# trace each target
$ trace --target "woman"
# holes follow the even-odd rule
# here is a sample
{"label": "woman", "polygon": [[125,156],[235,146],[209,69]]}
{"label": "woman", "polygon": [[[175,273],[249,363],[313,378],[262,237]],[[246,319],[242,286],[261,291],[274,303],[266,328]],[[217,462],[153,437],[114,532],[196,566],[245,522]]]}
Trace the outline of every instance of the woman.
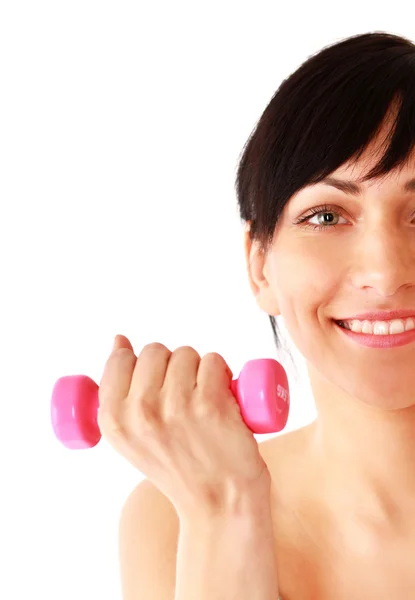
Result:
{"label": "woman", "polygon": [[[258,447],[226,394],[232,374],[219,355],[201,358],[188,346],[172,353],[160,343],[145,348],[137,359],[127,338],[118,336],[116,347],[130,350],[111,354],[100,387],[100,428],[112,445],[149,478],[130,496],[121,519],[120,540],[124,598],[153,597],[179,600],[229,598],[265,600],[280,597],[286,600],[414,599],[415,590],[415,45],[407,39],[385,33],[357,35],[321,50],[284,81],[264,111],[240,159],[236,187],[241,218],[246,223],[245,252],[250,284],[259,306],[269,316],[277,345],[281,349],[275,317],[282,316],[293,342],[305,358],[318,416],[314,422],[293,432],[270,439]],[[187,420],[190,393],[199,419]],[[169,392],[181,380],[181,394]],[[146,378],[151,370],[155,378],[152,387]]]}
{"label": "woman", "polygon": [[[239,166],[237,188],[241,218],[248,222],[245,245],[251,287],[261,309],[268,314],[279,346],[274,317],[281,314],[294,344],[305,358],[318,417],[310,426],[267,442],[269,459],[276,463],[290,445],[292,459],[274,467],[281,485],[275,486],[275,505],[284,504],[288,510],[275,510],[276,531],[280,530],[279,588],[286,599],[325,598],[415,598],[415,149],[415,46],[409,41],[390,34],[374,33],[346,39],[311,58],[283,83],[265,110],[246,147]],[[395,316],[391,333],[385,328]],[[297,551],[304,560],[292,560]],[[400,341],[400,346],[391,346],[393,340]],[[398,333],[410,328],[413,334]],[[382,314],[402,310],[403,314]],[[359,335],[343,328],[352,327]]]}

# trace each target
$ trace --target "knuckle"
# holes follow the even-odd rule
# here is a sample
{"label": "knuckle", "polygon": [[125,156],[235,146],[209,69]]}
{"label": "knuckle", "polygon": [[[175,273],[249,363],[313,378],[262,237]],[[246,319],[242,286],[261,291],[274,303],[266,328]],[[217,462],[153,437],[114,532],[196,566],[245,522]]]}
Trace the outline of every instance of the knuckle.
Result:
{"label": "knuckle", "polygon": [[211,352],[204,355],[201,361],[205,365],[209,365],[209,368],[212,369],[218,370],[218,372],[223,370],[227,372],[231,376],[233,377],[233,373],[232,371],[223,357],[223,356],[216,352]]}
{"label": "knuckle", "polygon": [[143,348],[143,350],[160,350],[169,351],[167,347],[164,344],[156,342],[151,342],[153,343],[146,344]]}
{"label": "knuckle", "polygon": [[174,354],[180,354],[199,357],[198,353],[193,347],[184,345],[179,347],[174,350]]}
{"label": "knuckle", "polygon": [[109,359],[122,357],[124,356],[135,359],[135,355],[133,351],[132,351],[128,348],[120,347],[122,348],[117,348],[111,352]]}
{"label": "knuckle", "polygon": [[209,352],[204,355],[202,359],[205,362],[209,362],[216,363],[222,365],[223,365],[225,361],[224,360],[223,358],[219,353],[215,352]]}

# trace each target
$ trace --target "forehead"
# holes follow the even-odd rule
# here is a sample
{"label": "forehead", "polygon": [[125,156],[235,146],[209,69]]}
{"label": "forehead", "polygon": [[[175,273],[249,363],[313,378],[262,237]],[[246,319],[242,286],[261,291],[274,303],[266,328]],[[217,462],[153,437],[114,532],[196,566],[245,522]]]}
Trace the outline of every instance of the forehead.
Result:
{"label": "forehead", "polygon": [[411,153],[406,160],[405,164],[400,165],[384,175],[365,181],[363,179],[379,162],[386,150],[384,145],[380,148],[373,150],[374,146],[372,144],[372,150],[368,147],[357,162],[348,161],[343,165],[331,173],[318,183],[305,187],[331,190],[336,189],[351,196],[359,197],[367,191],[374,190],[396,191],[413,194],[415,191],[415,148]]}
{"label": "forehead", "polygon": [[366,195],[375,193],[380,198],[384,196],[400,194],[403,198],[415,196],[415,160],[404,167],[391,171],[385,175],[363,182],[362,179],[375,165],[377,161],[370,163],[357,163],[353,166],[345,165],[334,171],[318,183],[307,185],[302,188],[295,193],[287,204],[298,207],[297,202],[301,204],[311,197],[320,193],[329,192],[360,201]]}
{"label": "forehead", "polygon": [[415,170],[412,175],[404,179],[403,176],[392,178],[385,178],[362,183],[358,180],[341,177],[328,176],[315,185],[323,187],[333,188],[350,195],[357,197],[363,194],[366,189],[373,187],[379,188],[379,187],[392,185],[396,187],[400,190],[407,193],[411,193],[415,192]]}

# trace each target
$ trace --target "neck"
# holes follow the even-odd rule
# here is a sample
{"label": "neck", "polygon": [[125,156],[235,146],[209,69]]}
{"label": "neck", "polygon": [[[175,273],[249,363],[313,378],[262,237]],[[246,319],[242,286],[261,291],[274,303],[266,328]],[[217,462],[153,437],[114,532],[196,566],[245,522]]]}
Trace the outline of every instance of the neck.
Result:
{"label": "neck", "polygon": [[318,479],[319,495],[324,494],[325,501],[336,514],[337,520],[352,518],[365,525],[369,524],[382,531],[408,531],[408,524],[415,524],[414,511],[415,487],[415,406],[411,405],[397,410],[385,410],[342,395],[336,398],[326,396],[327,388],[322,380],[309,372],[318,415],[309,428],[308,448],[310,461],[316,468],[312,474]]}

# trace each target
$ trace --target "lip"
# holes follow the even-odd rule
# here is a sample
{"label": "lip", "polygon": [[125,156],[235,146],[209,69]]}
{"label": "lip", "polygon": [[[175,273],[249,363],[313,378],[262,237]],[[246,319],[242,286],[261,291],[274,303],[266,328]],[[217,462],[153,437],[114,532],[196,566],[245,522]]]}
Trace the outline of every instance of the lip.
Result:
{"label": "lip", "polygon": [[415,309],[400,309],[402,310],[380,311],[376,311],[361,313],[354,316],[350,316],[339,319],[334,319],[337,321],[347,321],[355,319],[358,320],[369,320],[373,321],[378,320],[383,320],[404,319],[410,317],[415,318]]}
{"label": "lip", "polygon": [[372,348],[378,348],[385,349],[403,346],[415,341],[415,329],[409,330],[402,333],[390,335],[383,335],[365,334],[359,333],[343,328],[336,323],[337,328],[352,340],[360,345]]}

